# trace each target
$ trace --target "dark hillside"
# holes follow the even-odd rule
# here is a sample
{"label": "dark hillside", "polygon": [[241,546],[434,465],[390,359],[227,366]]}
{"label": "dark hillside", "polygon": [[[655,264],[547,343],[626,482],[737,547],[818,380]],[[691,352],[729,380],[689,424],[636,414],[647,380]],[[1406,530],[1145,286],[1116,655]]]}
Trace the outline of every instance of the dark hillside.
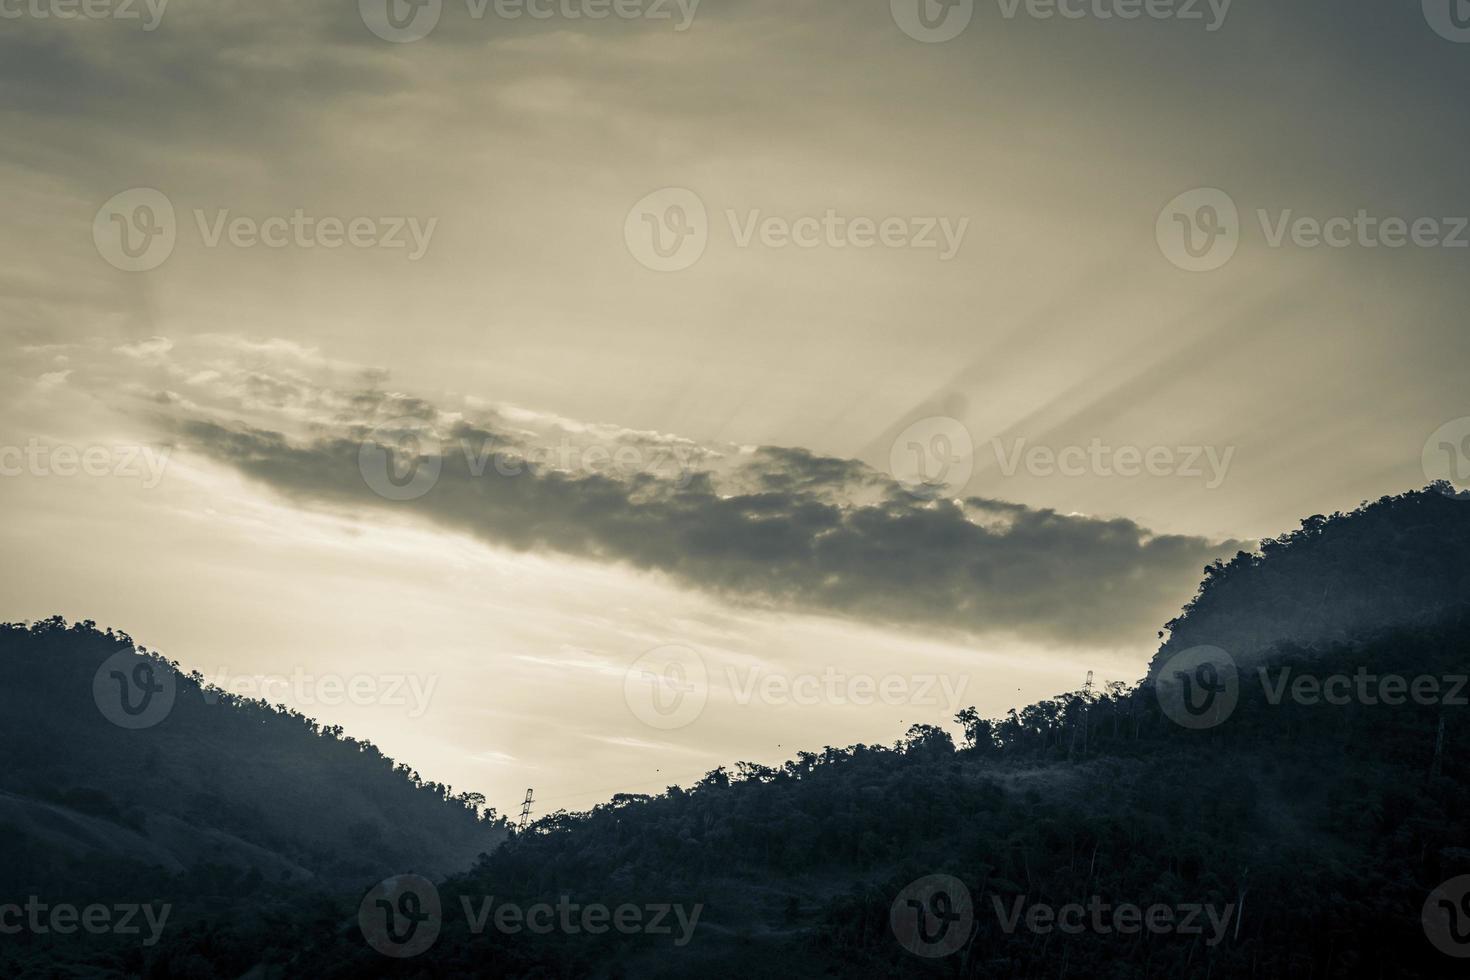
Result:
{"label": "dark hillside", "polygon": [[1298,530],[1261,541],[1259,550],[1207,566],[1198,592],[1179,617],[1166,624],[1166,638],[1150,671],[1176,652],[1207,643],[1228,650],[1238,662],[1247,663],[1275,644],[1330,645],[1362,640],[1382,630],[1408,626],[1466,626],[1470,621],[1470,495],[1456,495],[1447,483],[1365,503],[1354,512],[1304,517]]}
{"label": "dark hillside", "polygon": [[[266,878],[216,870],[155,879],[176,889],[207,888],[209,910],[172,928],[156,948],[132,951],[127,972],[153,977],[742,977],[1327,978],[1451,976],[1470,948],[1470,897],[1452,889],[1470,870],[1470,666],[1463,609],[1470,572],[1470,506],[1430,489],[1303,523],[1303,529],[1209,572],[1198,598],[1173,624],[1153,678],[1045,700],[992,720],[960,711],[961,745],[946,730],[917,724],[895,743],[804,751],[778,769],[744,762],[654,796],[621,795],[584,813],[551,813],[445,881],[397,878],[370,892],[379,876],[415,872],[449,856],[408,831],[435,819],[467,846],[480,827],[468,806],[414,780],[366,746],[315,730],[309,721],[242,705],[209,709],[185,693],[169,722],[209,738],[208,748],[159,736],[133,746],[98,724],[85,682],[117,638],[54,622],[5,632],[13,660],[30,668],[50,656],[48,681],[4,705],[24,760],[59,759],[8,772],[1,788],[68,818],[31,821],[29,835],[66,832],[79,839],[107,823],[129,834],[127,851],[157,841],[164,817],[216,830],[282,861]],[[258,787],[291,758],[379,831],[355,836],[345,827],[290,837],[292,802],[261,801]],[[527,921],[581,909],[628,910],[627,927],[534,929],[489,914],[507,908]],[[366,926],[381,909],[426,926],[421,949]],[[34,874],[71,873],[47,843],[19,865]],[[297,869],[359,878],[338,892],[296,883]],[[184,777],[215,789],[208,804],[174,787]],[[661,931],[637,916],[654,909],[674,910]],[[1224,656],[1179,667],[1202,644]],[[211,751],[241,755],[237,767],[210,766]],[[50,964],[49,953],[31,952],[9,964]],[[70,748],[48,754],[48,738]]]}
{"label": "dark hillside", "polygon": [[[69,627],[58,618],[30,625],[0,625],[0,659],[9,680],[0,690],[0,724],[6,748],[6,765],[0,773],[0,822],[12,830],[3,841],[8,855],[0,874],[10,891],[65,886],[72,875],[64,866],[90,867],[101,857],[177,873],[208,863],[265,876],[333,886],[404,866],[439,875],[462,867],[504,838],[504,828],[491,811],[482,815],[478,800],[423,781],[372,746],[289,710],[208,689],[156,653],[124,656],[121,674],[141,669],[171,690],[172,706],[161,705],[163,694],[134,722],[119,711],[109,658],[135,648],[130,638],[82,622]],[[133,690],[133,708],[143,702]]]}

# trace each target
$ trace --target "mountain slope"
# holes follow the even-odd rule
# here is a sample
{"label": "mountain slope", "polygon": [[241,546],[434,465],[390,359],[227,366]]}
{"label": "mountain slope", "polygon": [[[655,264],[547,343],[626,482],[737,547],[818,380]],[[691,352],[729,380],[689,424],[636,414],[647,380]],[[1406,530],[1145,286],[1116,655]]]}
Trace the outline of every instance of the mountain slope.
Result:
{"label": "mountain slope", "polygon": [[[221,976],[254,968],[284,976],[684,977],[692,975],[918,977],[1437,977],[1453,975],[1458,962],[1434,946],[1424,922],[1438,886],[1470,874],[1470,722],[1447,694],[1470,670],[1458,587],[1470,569],[1470,549],[1460,548],[1470,511],[1463,502],[1412,492],[1330,520],[1307,520],[1303,535],[1239,562],[1171,627],[1179,642],[1229,642],[1267,676],[1242,668],[1228,710],[1200,729],[1180,724],[1152,679],[1087,698],[1071,692],[991,720],[960,712],[967,743],[958,750],[946,731],[917,725],[900,742],[803,753],[778,769],[744,763],[654,797],[622,796],[582,814],[554,813],[434,891],[443,909],[435,942],[405,963],[368,946],[347,899],[336,905],[335,929],[311,933],[299,924],[232,931],[240,957],[214,962]],[[476,920],[486,901],[526,909],[557,904],[699,908],[693,934],[555,929],[541,936]],[[1359,675],[1444,678],[1438,701],[1350,699],[1346,704],[1279,695],[1279,678]],[[1074,933],[1016,912],[1093,906],[1202,914],[1198,931],[1086,927]],[[969,903],[927,906],[936,922],[963,922],[956,947],[923,947],[902,923],[936,875]],[[181,936],[172,954],[199,953],[200,937]]]}
{"label": "mountain slope", "polygon": [[[467,797],[448,798],[444,787],[424,784],[369,743],[356,741],[295,713],[207,688],[156,654],[134,653],[131,639],[81,623],[69,627],[58,618],[30,625],[0,625],[0,663],[11,682],[0,687],[0,724],[9,760],[0,775],[0,823],[12,830],[4,848],[24,854],[33,840],[49,855],[106,855],[174,873],[208,863],[331,887],[404,867],[437,876],[463,867],[504,838],[504,824]],[[166,713],[156,704],[136,720],[121,712],[111,688],[120,673],[126,684],[140,668],[170,688]],[[36,891],[65,886],[65,879],[25,880],[20,859],[5,863],[0,883]],[[135,690],[127,692],[134,707],[142,701]]]}
{"label": "mountain slope", "polygon": [[[1025,978],[1439,977],[1456,975],[1470,940],[1434,932],[1452,883],[1470,880],[1470,687],[1463,586],[1470,571],[1469,506],[1429,491],[1385,499],[1351,514],[1304,521],[1303,530],[1210,572],[1198,598],[1171,627],[1157,664],[1204,643],[1229,648],[1242,664],[1232,684],[1209,688],[1225,707],[1200,719],[1177,713],[1167,673],[1086,697],[1073,691],[990,720],[962,710],[963,746],[943,729],[917,724],[897,743],[805,751],[778,769],[743,762],[657,796],[621,795],[584,813],[551,813],[461,873],[431,884],[397,876],[374,890],[371,876],[336,894],[298,883],[216,875],[208,884],[209,909],[168,932],[158,946],[112,960],[118,974],[164,977],[568,977],[803,976]],[[1346,700],[1306,695],[1355,678],[1432,680],[1434,697],[1370,697],[1353,684]],[[631,910],[625,927],[591,930],[568,918],[544,931],[526,927],[539,907],[554,924],[561,908]],[[127,824],[135,818],[107,798],[72,789],[63,806]],[[55,950],[10,958],[0,946],[0,972],[47,975]],[[662,932],[640,925],[643,910],[678,910]],[[412,948],[417,926],[396,937],[400,911],[427,930]],[[369,924],[376,908],[395,914],[385,934]],[[95,776],[95,762],[77,758],[75,775]],[[71,838],[97,830],[72,816]],[[1121,916],[1149,910],[1149,928]],[[509,908],[518,914],[505,924],[490,911]],[[1081,928],[1062,928],[1077,908]]]}
{"label": "mountain slope", "polygon": [[1243,664],[1254,660],[1274,644],[1339,644],[1367,638],[1383,630],[1409,626],[1468,625],[1470,617],[1470,500],[1442,484],[1367,503],[1349,514],[1316,515],[1303,519],[1299,530],[1262,541],[1258,553],[1241,552],[1229,562],[1218,561],[1205,568],[1199,591],[1180,616],[1166,625],[1167,636],[1149,672],[1176,653],[1201,644],[1221,647]]}

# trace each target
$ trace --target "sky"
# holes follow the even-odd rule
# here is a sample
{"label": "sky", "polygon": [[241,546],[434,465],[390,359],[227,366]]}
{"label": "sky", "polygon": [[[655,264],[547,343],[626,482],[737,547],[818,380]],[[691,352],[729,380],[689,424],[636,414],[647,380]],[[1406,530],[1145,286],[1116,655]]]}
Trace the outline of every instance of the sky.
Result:
{"label": "sky", "polygon": [[[422,773],[513,809],[527,785],[550,807],[585,807],[619,790],[655,791],[743,758],[773,764],[805,748],[891,740],[973,703],[990,716],[1083,683],[1141,677],[1162,626],[1193,593],[1203,565],[1299,521],[1442,477],[1469,479],[1466,154],[1470,37],[1448,2],[1179,3],[750,0],[362,3],[102,2],[76,18],[52,0],[1,1],[0,444],[0,618],[70,615],[117,627],[209,678],[249,686],[369,738]],[[360,682],[359,697],[337,698],[326,678]]]}

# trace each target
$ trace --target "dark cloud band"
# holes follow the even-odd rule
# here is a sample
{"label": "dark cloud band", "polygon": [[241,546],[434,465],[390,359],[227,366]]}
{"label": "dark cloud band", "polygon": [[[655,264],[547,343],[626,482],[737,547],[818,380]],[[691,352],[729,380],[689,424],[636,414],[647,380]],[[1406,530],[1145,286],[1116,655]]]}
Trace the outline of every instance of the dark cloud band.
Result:
{"label": "dark cloud band", "polygon": [[[1240,546],[1186,535],[1155,535],[1130,520],[1069,515],[988,499],[922,501],[859,462],[819,457],[803,450],[766,447],[744,453],[731,469],[685,471],[676,479],[650,473],[565,471],[547,466],[504,465],[504,460],[523,461],[524,449],[513,436],[460,422],[445,429],[442,445],[419,446],[416,465],[434,477],[401,502],[388,501],[365,480],[362,447],[383,438],[362,426],[298,441],[264,429],[194,419],[184,424],[184,434],[195,447],[292,496],[352,505],[407,507],[439,524],[501,546],[629,565],[741,603],[836,614],[938,632],[1003,633],[1088,645],[1144,643],[1191,596],[1203,564]],[[492,462],[456,448],[474,444],[508,454]]]}

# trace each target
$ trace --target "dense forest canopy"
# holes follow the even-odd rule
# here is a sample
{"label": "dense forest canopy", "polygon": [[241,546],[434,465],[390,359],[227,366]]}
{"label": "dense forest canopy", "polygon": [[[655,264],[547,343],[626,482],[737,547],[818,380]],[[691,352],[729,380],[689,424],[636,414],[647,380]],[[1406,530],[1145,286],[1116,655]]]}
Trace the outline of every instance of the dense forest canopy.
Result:
{"label": "dense forest canopy", "polygon": [[[56,962],[154,977],[312,976],[763,976],[1272,977],[1447,976],[1455,962],[1428,940],[1423,917],[1436,887],[1470,872],[1470,729],[1451,682],[1470,673],[1463,635],[1470,561],[1470,507],[1435,486],[1323,518],[1207,570],[1198,595],[1168,629],[1154,669],[1193,647],[1223,648],[1240,664],[1228,711],[1201,728],[1178,723],[1160,692],[1167,676],[1060,695],[987,720],[971,707],[956,714],[957,731],[916,724],[891,744],[812,748],[778,767],[741,761],[655,795],[621,794],[584,812],[549,813],[518,834],[477,796],[424,782],[368,744],[266,703],[204,697],[198,679],[180,675],[179,704],[141,754],[85,705],[96,666],[130,638],[57,619],[0,628],[0,649],[29,682],[0,701],[17,762],[0,777],[0,794],[109,823],[132,842],[190,820],[280,860],[140,868],[123,850],[31,848],[19,827],[3,827],[11,890],[168,896],[179,908],[161,943],[149,948],[45,942],[0,945],[6,975],[43,975]],[[357,905],[381,876],[428,873],[437,915],[432,943],[411,959],[387,957],[365,940]],[[557,929],[546,935],[487,926],[492,905],[696,909],[680,932]],[[915,955],[893,923],[918,884],[940,878],[966,894],[964,941],[942,956]],[[1200,931],[1035,928],[1023,910],[1085,907],[1207,909]],[[1439,678],[1438,698],[1387,702],[1282,696],[1300,676]],[[457,870],[432,865],[471,849]]]}

